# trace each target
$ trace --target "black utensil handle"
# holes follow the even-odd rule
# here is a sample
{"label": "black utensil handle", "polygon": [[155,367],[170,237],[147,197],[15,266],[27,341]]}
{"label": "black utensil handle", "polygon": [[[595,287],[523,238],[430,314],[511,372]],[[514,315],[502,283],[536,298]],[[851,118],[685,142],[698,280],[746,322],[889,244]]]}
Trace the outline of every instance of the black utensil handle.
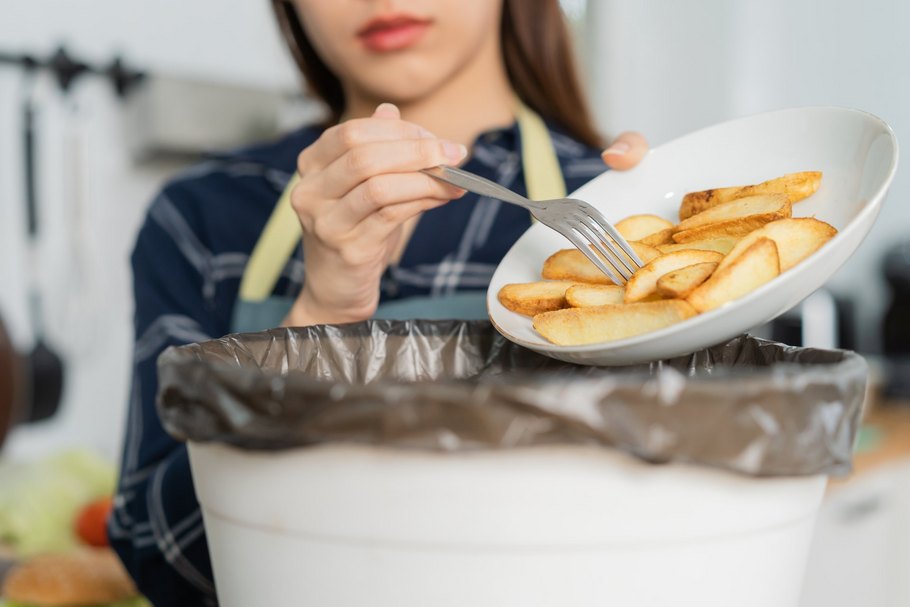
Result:
{"label": "black utensil handle", "polygon": [[32,100],[30,95],[24,102],[23,107],[23,158],[24,166],[26,215],[28,235],[33,238],[38,234],[38,219],[37,198],[35,178],[35,166],[36,162],[35,153],[35,112]]}

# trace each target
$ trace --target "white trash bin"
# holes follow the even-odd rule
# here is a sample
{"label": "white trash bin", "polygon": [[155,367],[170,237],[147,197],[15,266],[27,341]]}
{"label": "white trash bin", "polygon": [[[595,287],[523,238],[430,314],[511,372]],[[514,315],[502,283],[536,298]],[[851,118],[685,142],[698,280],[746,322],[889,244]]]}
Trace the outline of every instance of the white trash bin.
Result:
{"label": "white trash bin", "polygon": [[603,606],[782,607],[797,606],[814,522],[825,487],[826,477],[750,478],[723,471],[680,464],[652,465],[603,447],[549,446],[447,453],[338,444],[280,451],[246,451],[216,443],[190,443],[189,448],[196,491],[201,503],[221,607],[284,605],[351,607],[584,607]]}

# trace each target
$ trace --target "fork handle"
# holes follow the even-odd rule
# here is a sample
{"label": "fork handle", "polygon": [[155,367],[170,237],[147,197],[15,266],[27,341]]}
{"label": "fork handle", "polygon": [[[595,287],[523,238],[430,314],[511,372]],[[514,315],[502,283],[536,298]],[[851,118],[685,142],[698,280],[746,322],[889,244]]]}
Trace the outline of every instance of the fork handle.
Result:
{"label": "fork handle", "polygon": [[492,181],[469,172],[453,167],[445,165],[440,165],[420,171],[438,180],[474,193],[518,205],[529,210],[535,210],[539,207],[532,201]]}

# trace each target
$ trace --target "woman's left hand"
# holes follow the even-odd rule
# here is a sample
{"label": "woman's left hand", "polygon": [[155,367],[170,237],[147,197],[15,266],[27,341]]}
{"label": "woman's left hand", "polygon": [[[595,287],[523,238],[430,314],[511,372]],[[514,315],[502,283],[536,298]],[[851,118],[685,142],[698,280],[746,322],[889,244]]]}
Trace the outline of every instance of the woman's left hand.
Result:
{"label": "woman's left hand", "polygon": [[647,141],[643,135],[637,132],[630,131],[622,133],[617,137],[607,149],[602,152],[602,159],[610,168],[618,170],[627,170],[633,168],[638,165],[650,148]]}

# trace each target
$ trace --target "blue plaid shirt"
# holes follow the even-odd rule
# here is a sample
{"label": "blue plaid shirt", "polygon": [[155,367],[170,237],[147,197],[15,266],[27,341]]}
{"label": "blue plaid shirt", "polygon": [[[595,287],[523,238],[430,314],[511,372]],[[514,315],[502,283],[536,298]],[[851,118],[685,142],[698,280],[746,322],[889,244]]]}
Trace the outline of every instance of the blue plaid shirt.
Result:
{"label": "blue plaid shirt", "polygon": [[[317,139],[322,130],[308,126],[270,144],[214,158],[174,178],[153,201],[132,254],[135,303],[135,339],[132,386],[118,491],[108,529],[111,542],[140,589],[156,606],[215,605],[215,593],[202,516],[194,491],[186,448],[163,431],[156,413],[156,358],[166,347],[215,338],[228,333],[243,271],[276,202],[295,169],[297,154]],[[440,296],[459,291],[485,290],[499,261],[531,223],[527,212],[513,205],[467,193],[463,198],[423,214],[399,263],[389,268],[381,281],[381,302],[421,295]],[[520,156],[520,131],[514,126],[480,135],[464,168],[521,193],[526,193]],[[605,170],[598,149],[589,148],[551,126],[550,132],[569,193]],[[273,293],[295,296],[305,280],[300,247],[285,266]]]}

